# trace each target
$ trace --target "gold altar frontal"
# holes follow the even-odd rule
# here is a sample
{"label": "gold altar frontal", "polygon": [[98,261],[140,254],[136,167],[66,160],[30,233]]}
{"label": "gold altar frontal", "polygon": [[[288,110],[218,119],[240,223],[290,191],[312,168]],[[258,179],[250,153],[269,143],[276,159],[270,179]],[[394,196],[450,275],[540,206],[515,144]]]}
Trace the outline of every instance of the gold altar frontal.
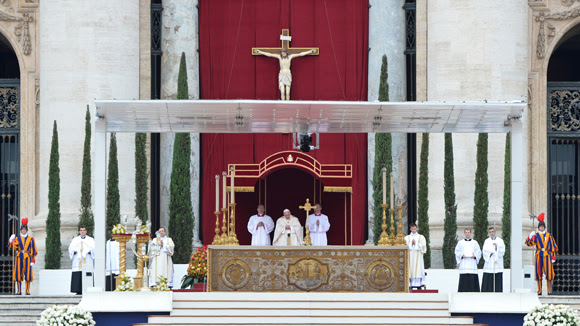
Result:
{"label": "gold altar frontal", "polygon": [[387,247],[375,246],[275,247],[229,246],[208,246],[208,291],[273,292],[297,292],[306,291],[329,292],[408,292],[408,250],[406,246]]}

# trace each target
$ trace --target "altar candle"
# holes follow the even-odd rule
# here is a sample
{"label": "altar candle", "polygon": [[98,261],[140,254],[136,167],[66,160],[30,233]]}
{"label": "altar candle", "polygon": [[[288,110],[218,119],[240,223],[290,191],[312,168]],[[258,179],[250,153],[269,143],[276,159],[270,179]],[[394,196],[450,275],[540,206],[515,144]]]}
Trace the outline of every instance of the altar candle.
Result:
{"label": "altar candle", "polygon": [[215,196],[215,211],[219,211],[219,175],[216,174],[215,176],[216,182],[216,184],[215,189],[216,187]]}
{"label": "altar candle", "polygon": [[386,205],[386,169],[384,166],[382,169],[382,204],[385,205]]}
{"label": "altar candle", "polygon": [[402,166],[402,162],[403,161],[399,160],[399,165],[398,184],[398,193],[399,205],[401,205],[402,199],[402,173],[403,175]]}
{"label": "altar candle", "polygon": [[223,194],[222,201],[222,208],[227,208],[226,205],[226,171],[222,172],[222,196]]}
{"label": "altar candle", "polygon": [[390,207],[393,208],[394,208],[394,174],[392,171],[390,174]]}
{"label": "altar candle", "polygon": [[232,204],[235,202],[234,197],[234,167],[231,167],[230,170],[231,180],[230,185],[231,183],[230,195],[230,199]]}

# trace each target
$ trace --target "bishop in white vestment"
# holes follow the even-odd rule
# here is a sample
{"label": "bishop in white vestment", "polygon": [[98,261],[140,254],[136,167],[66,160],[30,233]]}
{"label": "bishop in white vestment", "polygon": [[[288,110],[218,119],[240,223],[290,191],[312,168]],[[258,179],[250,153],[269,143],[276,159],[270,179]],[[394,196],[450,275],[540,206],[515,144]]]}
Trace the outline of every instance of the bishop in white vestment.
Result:
{"label": "bishop in white vestment", "polygon": [[503,259],[505,252],[505,246],[504,241],[500,238],[495,236],[495,227],[489,227],[488,231],[489,237],[484,241],[483,250],[483,255],[485,262],[483,270],[482,292],[503,292]]}
{"label": "bishop in white vestment", "polygon": [[327,238],[326,234],[330,227],[328,216],[322,214],[322,207],[318,202],[315,206],[315,213],[309,216],[309,229],[311,240],[313,246],[327,246]]}
{"label": "bishop in white vestment", "polygon": [[82,294],[83,284],[83,278],[82,271],[87,269],[92,272],[94,268],[94,254],[95,242],[93,238],[87,235],[87,230],[83,227],[79,228],[80,235],[74,238],[71,242],[68,249],[70,258],[72,262],[71,292],[78,294]]}
{"label": "bishop in white vestment", "polygon": [[174,270],[171,256],[174,254],[174,243],[171,238],[168,237],[165,228],[161,227],[158,231],[158,235],[151,243],[149,247],[149,258],[150,256],[149,265],[149,286],[153,287],[157,285],[161,277],[166,277],[168,286],[173,288],[173,278]]}
{"label": "bishop in white vestment", "polygon": [[303,234],[302,227],[299,221],[296,217],[292,216],[289,210],[285,208],[284,215],[277,220],[275,229],[273,245],[276,246],[298,246],[302,245],[303,241]]}
{"label": "bishop in white vestment", "polygon": [[269,234],[273,231],[275,225],[271,217],[264,214],[265,210],[264,205],[259,205],[257,209],[258,214],[251,216],[251,217],[248,223],[248,230],[252,235],[251,246],[270,246],[271,243]]}
{"label": "bishop in white vestment", "polygon": [[459,267],[460,278],[459,281],[458,292],[480,292],[480,289],[478,275],[478,269],[477,265],[481,257],[481,252],[480,247],[476,240],[471,239],[471,229],[465,229],[464,233],[465,235],[465,239],[458,242],[455,251],[456,260]]}
{"label": "bishop in white vestment", "polygon": [[420,288],[425,286],[425,276],[423,255],[427,252],[426,238],[422,235],[418,234],[416,224],[413,223],[409,225],[411,233],[404,238],[409,249],[409,286]]}

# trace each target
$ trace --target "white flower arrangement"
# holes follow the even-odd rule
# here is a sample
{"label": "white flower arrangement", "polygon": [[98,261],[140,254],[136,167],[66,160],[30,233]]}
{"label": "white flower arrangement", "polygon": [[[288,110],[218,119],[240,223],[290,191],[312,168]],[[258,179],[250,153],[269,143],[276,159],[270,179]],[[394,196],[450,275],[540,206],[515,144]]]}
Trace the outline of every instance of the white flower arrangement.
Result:
{"label": "white flower arrangement", "polygon": [[78,306],[74,305],[55,305],[44,310],[41,314],[41,318],[35,323],[39,326],[63,326],[84,325],[89,326],[96,325],[91,313],[86,311]]}
{"label": "white flower arrangement", "polygon": [[113,227],[112,232],[114,234],[126,234],[127,232],[127,230],[125,226],[121,224],[117,224]]}
{"label": "white flower arrangement", "polygon": [[134,291],[134,286],[133,279],[125,273],[121,277],[121,282],[118,286],[116,290],[125,292],[126,291]]}
{"label": "white flower arrangement", "polygon": [[523,326],[550,326],[554,325],[559,326],[580,326],[580,319],[578,316],[577,312],[568,306],[564,305],[540,305],[531,310],[524,318],[524,322]]}
{"label": "white flower arrangement", "polygon": [[158,284],[154,287],[154,291],[171,291],[171,290],[168,286],[168,280],[166,277],[160,276]]}
{"label": "white flower arrangement", "polygon": [[136,231],[136,234],[149,234],[150,232],[150,230],[148,226],[146,225],[141,225],[140,228],[139,227]]}

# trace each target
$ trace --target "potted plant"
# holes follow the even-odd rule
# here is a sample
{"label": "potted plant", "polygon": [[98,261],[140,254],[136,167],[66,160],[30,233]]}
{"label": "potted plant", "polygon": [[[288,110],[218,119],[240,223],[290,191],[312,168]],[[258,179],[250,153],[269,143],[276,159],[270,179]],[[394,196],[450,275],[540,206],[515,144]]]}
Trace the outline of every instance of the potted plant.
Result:
{"label": "potted plant", "polygon": [[91,313],[86,311],[78,306],[74,305],[56,305],[46,309],[41,313],[41,317],[37,324],[39,326],[43,326],[60,325],[64,326],[83,325],[89,326],[96,325]]}
{"label": "potted plant", "polygon": [[565,305],[540,305],[531,310],[524,318],[524,326],[548,326],[555,325],[578,326],[580,325],[580,319],[578,316],[576,311]]}
{"label": "potted plant", "polygon": [[194,288],[194,283],[205,283],[207,278],[207,246],[202,246],[197,249],[193,254],[190,260],[186,275],[182,279],[181,289]]}

